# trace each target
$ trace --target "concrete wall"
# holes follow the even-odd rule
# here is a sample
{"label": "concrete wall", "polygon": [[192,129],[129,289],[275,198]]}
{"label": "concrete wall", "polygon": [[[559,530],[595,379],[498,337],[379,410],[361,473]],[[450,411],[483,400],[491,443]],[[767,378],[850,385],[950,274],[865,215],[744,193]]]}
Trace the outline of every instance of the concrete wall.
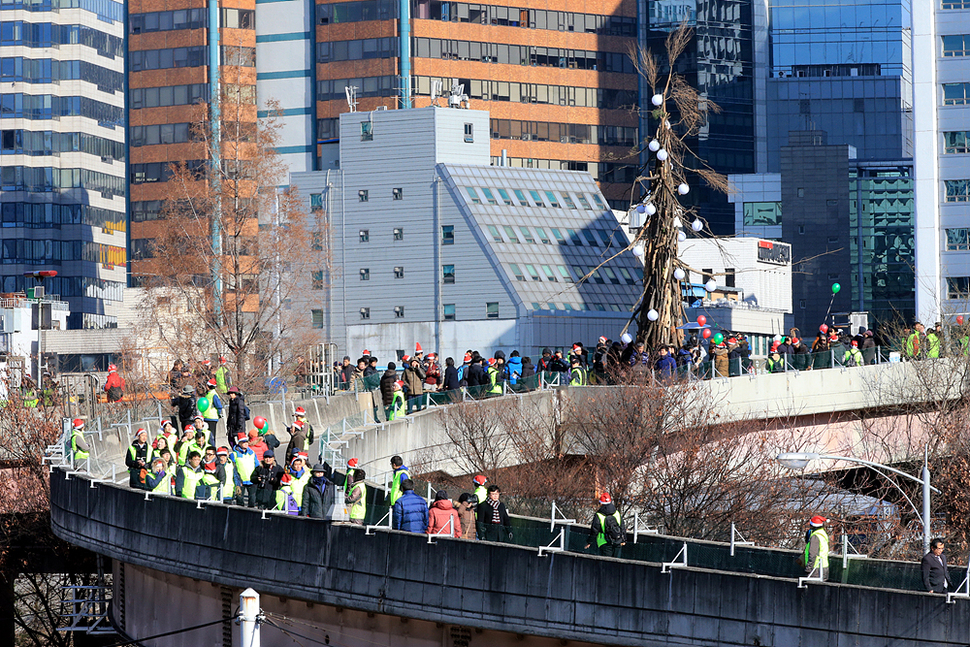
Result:
{"label": "concrete wall", "polygon": [[[278,596],[292,613],[291,620],[320,623],[313,604],[449,625],[459,618],[463,627],[533,636],[625,645],[852,645],[863,647],[891,645],[966,645],[970,639],[970,620],[964,602],[946,606],[941,595],[828,583],[798,589],[793,579],[754,572],[734,572],[691,566],[664,575],[656,562],[590,558],[570,552],[539,558],[534,548],[446,539],[429,546],[424,536],[388,530],[365,537],[363,528],[272,514],[214,504],[202,506],[169,497],[152,497],[118,486],[96,484],[56,469],[51,478],[52,527],[59,537],[124,563],[125,578],[116,578],[116,606],[123,605],[124,626],[136,638],[211,620],[216,607],[208,583],[235,589],[252,586],[265,596]],[[793,569],[794,553],[759,549],[782,568]],[[681,540],[657,537],[663,556],[677,551]],[[208,641],[188,643],[184,638],[156,645],[220,644],[207,634]],[[136,567],[132,593],[127,590],[127,565]],[[184,614],[195,595],[209,600]],[[173,583],[157,572],[179,576]]]}

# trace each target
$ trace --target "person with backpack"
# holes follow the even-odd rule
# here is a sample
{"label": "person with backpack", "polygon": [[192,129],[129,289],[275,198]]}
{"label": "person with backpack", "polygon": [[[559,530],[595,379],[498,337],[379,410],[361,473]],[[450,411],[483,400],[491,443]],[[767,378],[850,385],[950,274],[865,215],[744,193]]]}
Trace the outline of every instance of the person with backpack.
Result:
{"label": "person with backpack", "polygon": [[603,493],[599,498],[600,507],[594,517],[590,529],[589,540],[585,547],[587,550],[595,541],[599,556],[619,557],[621,547],[626,543],[626,531],[621,517],[613,503],[609,493]]}
{"label": "person with backpack", "polygon": [[250,411],[245,401],[245,397],[235,385],[228,388],[228,415],[226,419],[227,432],[230,445],[234,445],[239,434],[246,431],[246,423],[250,418]]}

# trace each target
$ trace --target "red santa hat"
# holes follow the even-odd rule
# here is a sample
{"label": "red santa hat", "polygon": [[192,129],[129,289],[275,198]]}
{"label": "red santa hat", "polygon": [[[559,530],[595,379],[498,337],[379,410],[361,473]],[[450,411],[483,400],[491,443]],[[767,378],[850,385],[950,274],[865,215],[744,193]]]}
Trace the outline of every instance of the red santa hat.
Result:
{"label": "red santa hat", "polygon": [[420,343],[416,343],[415,348],[415,354],[423,352],[423,351],[422,347]]}

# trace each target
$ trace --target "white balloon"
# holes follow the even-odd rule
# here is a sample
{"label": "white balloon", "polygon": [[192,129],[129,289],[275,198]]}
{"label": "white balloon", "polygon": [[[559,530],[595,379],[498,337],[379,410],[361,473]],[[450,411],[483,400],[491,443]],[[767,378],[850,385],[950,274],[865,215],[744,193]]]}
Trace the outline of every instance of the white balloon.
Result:
{"label": "white balloon", "polygon": [[627,333],[625,333],[621,335],[621,340],[624,344],[628,344],[631,343],[633,339],[631,335]]}
{"label": "white balloon", "polygon": [[652,309],[650,309],[647,314],[647,318],[651,321],[655,321],[659,318],[659,314],[656,310]]}
{"label": "white balloon", "polygon": [[653,105],[658,107],[662,105],[664,101],[664,98],[662,94],[656,94],[652,97],[651,101]]}
{"label": "white balloon", "polygon": [[645,252],[643,247],[639,245],[632,247],[632,252],[636,257],[641,258],[643,257]]}
{"label": "white balloon", "polygon": [[700,219],[696,219],[692,222],[691,226],[694,232],[700,232],[703,228],[703,223]]}
{"label": "white balloon", "polygon": [[678,241],[682,243],[686,241],[687,237],[687,235],[682,231],[678,233]]}
{"label": "white balloon", "polygon": [[664,123],[666,128],[669,129],[671,128],[671,123],[668,121],[670,120],[665,120],[665,122]]}
{"label": "white balloon", "polygon": [[652,215],[656,214],[657,210],[655,206],[651,203],[647,203],[649,204],[645,205],[645,210],[648,215]]}
{"label": "white balloon", "polygon": [[704,286],[706,291],[708,292],[712,292],[716,289],[717,285],[715,280],[712,278],[706,282],[705,286]]}
{"label": "white balloon", "polygon": [[656,154],[657,159],[661,161],[665,161],[668,157],[668,154],[666,150],[662,149],[660,149]]}
{"label": "white balloon", "polygon": [[776,335],[773,337],[773,341],[777,342],[781,342],[782,340],[782,336],[780,335]]}
{"label": "white balloon", "polygon": [[675,216],[675,217],[673,221],[673,225],[675,228],[679,228],[683,227],[682,222],[678,216]]}
{"label": "white balloon", "polygon": [[652,152],[657,152],[661,147],[660,143],[656,140],[652,140],[648,145],[649,150]]}
{"label": "white balloon", "polygon": [[675,269],[673,274],[674,274],[675,279],[682,281],[686,278],[686,274],[683,269],[679,268]]}
{"label": "white balloon", "polygon": [[685,183],[681,183],[678,187],[678,193],[681,195],[685,195],[689,193],[690,189],[689,185]]}

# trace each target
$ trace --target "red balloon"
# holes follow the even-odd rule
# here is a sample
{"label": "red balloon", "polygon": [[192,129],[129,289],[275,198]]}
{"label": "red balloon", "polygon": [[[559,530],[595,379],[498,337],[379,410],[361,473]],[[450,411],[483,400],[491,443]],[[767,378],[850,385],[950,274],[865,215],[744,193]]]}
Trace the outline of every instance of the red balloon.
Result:
{"label": "red balloon", "polygon": [[964,316],[962,315],[960,315],[956,317],[956,321],[958,325],[963,325],[964,321]]}
{"label": "red balloon", "polygon": [[256,416],[253,421],[254,425],[258,430],[263,430],[267,422],[265,418],[261,416]]}
{"label": "red balloon", "polygon": [[697,321],[698,325],[703,326],[706,324],[707,320],[706,316],[702,315],[697,316]]}
{"label": "red balloon", "polygon": [[702,333],[702,337],[705,339],[709,339],[711,337],[712,333],[711,329],[707,328],[708,329],[704,329]]}
{"label": "red balloon", "polygon": [[828,332],[829,328],[826,324],[823,323],[819,328],[820,332],[824,334]]}

